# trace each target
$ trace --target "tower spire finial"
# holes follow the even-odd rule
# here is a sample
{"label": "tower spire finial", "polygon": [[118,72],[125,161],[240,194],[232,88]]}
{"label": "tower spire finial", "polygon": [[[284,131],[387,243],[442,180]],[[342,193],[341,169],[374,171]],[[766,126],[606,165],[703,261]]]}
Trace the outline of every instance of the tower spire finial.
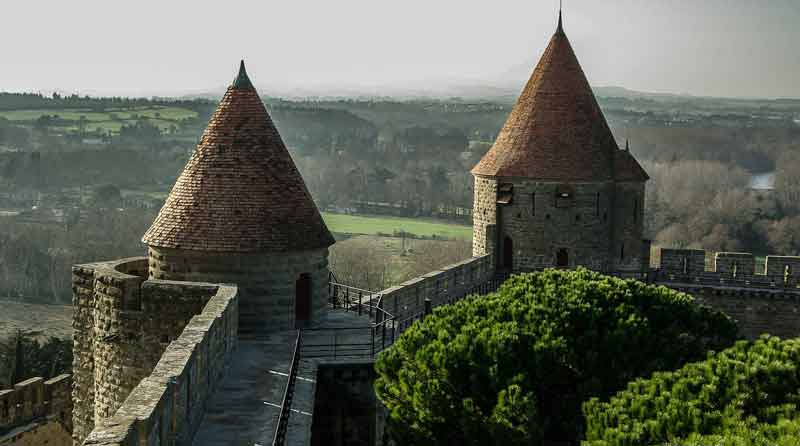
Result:
{"label": "tower spire finial", "polygon": [[630,151],[629,140],[630,139],[626,138],[625,151],[628,152]]}
{"label": "tower spire finial", "polygon": [[559,0],[559,9],[558,20],[557,33],[563,33],[562,12],[562,0]]}
{"label": "tower spire finial", "polygon": [[248,88],[253,86],[247,74],[245,67],[244,60],[241,60],[238,74],[233,83],[231,87],[238,88]]}

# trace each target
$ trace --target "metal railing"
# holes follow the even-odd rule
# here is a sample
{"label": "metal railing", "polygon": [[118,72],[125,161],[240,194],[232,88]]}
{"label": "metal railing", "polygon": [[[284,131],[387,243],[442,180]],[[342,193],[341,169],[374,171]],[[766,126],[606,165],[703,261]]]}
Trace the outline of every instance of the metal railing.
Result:
{"label": "metal railing", "polygon": [[292,403],[295,387],[299,364],[302,335],[301,330],[298,330],[292,360],[288,374],[286,387],[284,393],[278,421],[275,432],[272,445],[275,446],[283,446],[285,443]]}
{"label": "metal railing", "polygon": [[381,303],[381,293],[370,291],[342,284],[337,281],[333,273],[330,273],[329,288],[330,304],[334,309],[341,308],[345,310],[356,312],[360,315],[367,313],[371,318],[383,320],[391,315],[382,308]]}
{"label": "metal railing", "polygon": [[[346,358],[359,359],[374,359],[376,355],[393,344],[395,340],[394,318],[365,327],[310,328],[301,330],[304,338],[302,353],[303,358],[317,358],[340,359]],[[315,341],[315,337],[319,337],[321,341]]]}
{"label": "metal railing", "polygon": [[[335,276],[331,274],[329,283],[330,303],[333,308],[340,308],[370,317],[370,325],[359,327],[306,328],[298,329],[296,342],[273,442],[273,446],[284,446],[285,444],[300,359],[304,358],[357,359],[374,359],[379,353],[392,345],[398,336],[408,328],[416,320],[423,318],[425,314],[424,308],[402,321],[397,321],[395,317],[383,308],[382,294],[341,284],[336,281]],[[496,276],[480,284],[455,292],[447,288],[440,290],[435,296],[436,306],[455,302],[471,294],[483,294],[494,291],[509,275]],[[316,342],[315,337],[321,338],[325,342]]]}

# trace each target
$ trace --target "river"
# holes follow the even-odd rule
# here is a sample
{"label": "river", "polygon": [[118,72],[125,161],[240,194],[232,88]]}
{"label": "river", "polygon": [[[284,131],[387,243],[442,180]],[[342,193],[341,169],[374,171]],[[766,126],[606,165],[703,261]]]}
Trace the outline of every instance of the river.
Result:
{"label": "river", "polygon": [[749,187],[755,190],[774,190],[775,186],[775,177],[776,175],[774,171],[770,172],[767,172],[755,174],[751,176]]}

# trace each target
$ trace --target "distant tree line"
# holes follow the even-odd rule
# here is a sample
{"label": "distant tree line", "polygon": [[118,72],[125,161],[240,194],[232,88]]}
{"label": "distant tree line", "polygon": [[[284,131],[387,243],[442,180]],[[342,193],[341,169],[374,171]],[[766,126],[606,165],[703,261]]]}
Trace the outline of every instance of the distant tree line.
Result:
{"label": "distant tree line", "polygon": [[672,247],[692,247],[718,251],[742,251],[767,254],[797,255],[800,251],[800,210],[797,199],[800,195],[800,183],[797,179],[800,171],[800,158],[790,152],[782,156],[777,166],[775,191],[754,191],[750,189],[750,175],[739,167],[717,161],[702,161],[648,162],[643,165],[652,178],[647,187],[646,214],[648,231],[656,245]]}
{"label": "distant tree line", "polygon": [[0,338],[0,390],[11,388],[15,384],[30,378],[37,377],[48,379],[64,373],[71,373],[73,356],[72,351],[72,339],[62,339],[54,337],[41,341],[28,332],[18,331]]}

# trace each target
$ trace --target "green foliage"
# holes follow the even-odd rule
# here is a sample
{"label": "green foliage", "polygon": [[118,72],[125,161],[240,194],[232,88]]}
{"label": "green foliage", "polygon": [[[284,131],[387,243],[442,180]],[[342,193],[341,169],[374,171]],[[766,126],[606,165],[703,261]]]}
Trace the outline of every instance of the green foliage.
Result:
{"label": "green foliage", "polygon": [[452,305],[437,308],[432,315],[408,329],[391,348],[377,359],[376,393],[390,411],[389,430],[399,444],[538,444],[545,440],[575,442],[583,432],[580,405],[591,396],[608,397],[632,379],[703,358],[708,350],[729,346],[736,337],[736,325],[723,314],[695,304],[690,296],[662,287],[649,286],[633,280],[620,280],[581,269],[574,271],[549,270],[541,273],[513,276],[497,292],[484,296],[473,296]]}
{"label": "green foliage", "polygon": [[774,424],[765,424],[753,425],[746,423],[740,423],[723,434],[714,434],[708,435],[692,434],[688,439],[673,442],[668,446],[796,446],[800,446],[800,417],[793,420],[787,420],[783,419]]}
{"label": "green foliage", "polygon": [[605,403],[595,398],[583,405],[587,424],[585,446],[600,446],[655,445],[679,438],[678,444],[699,445],[711,444],[730,445],[796,444],[800,427],[800,339],[782,341],[778,338],[766,336],[754,342],[740,341],[732,347],[708,357],[705,361],[689,364],[674,372],[658,372],[648,379],[637,379]]}

